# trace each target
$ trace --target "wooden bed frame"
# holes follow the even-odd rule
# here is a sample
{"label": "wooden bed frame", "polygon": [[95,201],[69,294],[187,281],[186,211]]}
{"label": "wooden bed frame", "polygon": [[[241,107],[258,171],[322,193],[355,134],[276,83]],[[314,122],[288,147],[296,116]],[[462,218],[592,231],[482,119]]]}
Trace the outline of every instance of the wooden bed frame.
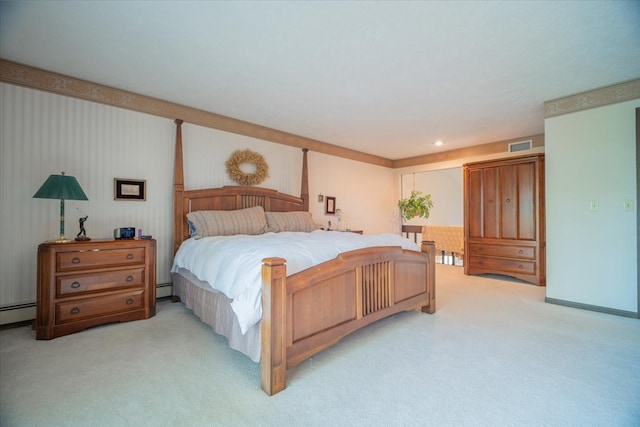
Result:
{"label": "wooden bed frame", "polygon": [[[422,242],[422,252],[404,250],[399,247],[373,247],[343,253],[335,259],[287,277],[285,259],[275,257],[263,259],[262,278],[261,363],[261,384],[264,391],[270,396],[286,388],[286,370],[339,341],[343,337],[371,323],[402,311],[417,310],[428,313],[435,313],[435,249],[432,242]],[[309,211],[307,149],[303,149],[302,185],[301,198],[283,194],[274,190],[256,187],[237,186],[185,191],[183,170],[181,120],[176,120],[176,147],[174,177],[174,253],[188,236],[187,212],[199,210],[233,210],[261,205],[267,211]]]}

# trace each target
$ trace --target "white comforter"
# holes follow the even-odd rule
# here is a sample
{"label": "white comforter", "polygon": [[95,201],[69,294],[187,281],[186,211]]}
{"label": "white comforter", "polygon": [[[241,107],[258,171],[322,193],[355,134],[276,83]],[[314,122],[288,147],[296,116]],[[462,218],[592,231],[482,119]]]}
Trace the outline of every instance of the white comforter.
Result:
{"label": "white comforter", "polygon": [[380,246],[400,246],[405,249],[420,251],[418,245],[408,239],[396,234],[363,235],[347,232],[317,230],[311,233],[291,232],[267,233],[260,235],[243,235],[208,237],[196,240],[192,238],[182,243],[174,259],[172,272],[176,272],[181,268],[187,269],[199,279],[206,282],[214,289],[223,293],[232,300],[232,307],[238,319],[243,334],[261,319],[261,279],[262,259],[270,257],[280,257],[286,259],[287,275],[291,275],[318,264],[335,258],[340,253],[367,247]]}

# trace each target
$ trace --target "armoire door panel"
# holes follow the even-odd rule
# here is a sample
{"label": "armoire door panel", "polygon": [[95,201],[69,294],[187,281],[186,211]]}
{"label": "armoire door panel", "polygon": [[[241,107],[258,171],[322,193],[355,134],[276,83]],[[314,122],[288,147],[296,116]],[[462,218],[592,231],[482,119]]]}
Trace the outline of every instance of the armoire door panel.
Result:
{"label": "armoire door panel", "polygon": [[517,166],[518,170],[517,176],[518,186],[518,231],[517,238],[521,240],[536,240],[536,222],[535,188],[536,184],[535,179],[535,163],[526,163]]}
{"label": "armoire door panel", "polygon": [[466,208],[468,211],[468,230],[469,236],[479,238],[483,237],[482,204],[482,170],[473,170],[468,173],[466,182],[467,186],[466,196],[467,200]]}
{"label": "armoire door panel", "polygon": [[483,194],[482,213],[483,233],[482,237],[487,238],[499,238],[499,209],[500,202],[498,194],[498,168],[488,168],[483,171],[483,177],[482,196]]}
{"label": "armoire door panel", "polygon": [[518,229],[517,176],[516,166],[511,165],[509,166],[503,166],[499,168],[499,181],[501,206],[500,221],[500,234],[498,237],[506,239],[518,239]]}

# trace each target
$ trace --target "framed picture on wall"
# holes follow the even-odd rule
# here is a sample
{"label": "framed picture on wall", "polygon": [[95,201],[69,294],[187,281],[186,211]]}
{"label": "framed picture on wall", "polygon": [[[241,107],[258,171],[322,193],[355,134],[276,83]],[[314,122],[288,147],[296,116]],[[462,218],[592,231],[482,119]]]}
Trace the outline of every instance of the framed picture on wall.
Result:
{"label": "framed picture on wall", "polygon": [[146,180],[125,179],[119,178],[114,178],[114,200],[125,201],[123,200],[146,201]]}
{"label": "framed picture on wall", "polygon": [[325,213],[328,214],[335,214],[336,210],[336,198],[334,197],[328,196],[326,197],[325,208]]}

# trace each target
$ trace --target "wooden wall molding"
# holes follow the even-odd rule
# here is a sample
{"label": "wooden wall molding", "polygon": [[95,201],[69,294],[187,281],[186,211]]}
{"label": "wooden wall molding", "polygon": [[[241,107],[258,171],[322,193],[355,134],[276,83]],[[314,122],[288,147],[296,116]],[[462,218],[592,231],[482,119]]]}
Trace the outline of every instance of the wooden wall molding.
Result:
{"label": "wooden wall molding", "polygon": [[[399,168],[506,152],[508,147],[508,143],[532,138],[534,147],[544,145],[544,136],[540,135],[490,143],[437,153],[402,159],[393,160],[346,148],[225,116],[175,103],[103,85],[14,62],[0,58],[0,81],[33,89],[40,90],[149,114],[173,120],[177,118],[189,123],[298,148],[306,148],[312,151],[389,168]],[[640,91],[640,80],[637,80],[638,87]]]}
{"label": "wooden wall molding", "polygon": [[544,147],[544,134],[530,136],[507,140],[494,142],[451,150],[408,158],[393,161],[393,168],[401,168],[449,161],[466,158],[470,158],[494,154],[505,154],[509,153],[509,143],[532,140],[532,148]]}
{"label": "wooden wall molding", "polygon": [[640,98],[640,79],[629,81],[560,98],[554,100],[546,101],[544,105],[544,110],[545,118],[548,118],[579,111]]}
{"label": "wooden wall molding", "polygon": [[179,118],[189,123],[299,148],[306,148],[313,151],[390,168],[392,167],[392,160],[278,130],[194,108],[110,87],[6,60],[0,58],[0,81],[16,85],[104,104],[171,119]]}

